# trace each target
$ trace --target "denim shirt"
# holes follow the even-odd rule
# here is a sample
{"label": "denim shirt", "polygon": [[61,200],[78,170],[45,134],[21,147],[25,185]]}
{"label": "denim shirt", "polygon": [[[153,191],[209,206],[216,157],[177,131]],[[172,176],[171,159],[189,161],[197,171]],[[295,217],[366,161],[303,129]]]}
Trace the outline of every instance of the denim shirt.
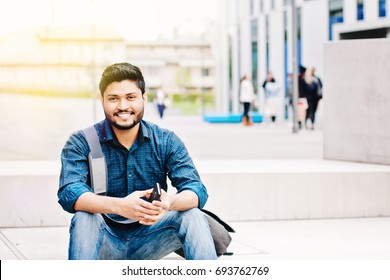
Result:
{"label": "denim shirt", "polygon": [[[204,206],[207,200],[208,196],[205,186],[201,182],[200,177],[190,157],[184,144],[177,135],[172,132],[145,121],[140,121],[140,129],[136,140],[129,150],[120,144],[107,120],[104,120],[94,125],[99,137],[103,153],[106,158],[108,182],[107,196],[116,197],[125,197],[134,191],[150,189],[159,181],[162,188],[167,192],[167,175],[172,185],[179,192],[190,189],[198,195],[200,209]],[[58,200],[63,209],[71,213],[75,213],[74,206],[77,199],[85,192],[93,192],[90,186],[88,155],[90,151],[83,132],[79,130],[70,136],[63,149],[61,155],[62,168],[59,181]]]}

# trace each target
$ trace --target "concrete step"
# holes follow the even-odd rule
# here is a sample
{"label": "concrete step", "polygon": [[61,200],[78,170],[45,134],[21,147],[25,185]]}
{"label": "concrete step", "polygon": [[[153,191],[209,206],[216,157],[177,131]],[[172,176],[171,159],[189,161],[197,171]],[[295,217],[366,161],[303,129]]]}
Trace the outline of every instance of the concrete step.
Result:
{"label": "concrete step", "polygon": [[[390,166],[325,160],[195,160],[195,164],[210,195],[206,208],[214,212],[222,218],[228,221],[248,221],[335,218],[374,217],[390,216]],[[71,215],[63,211],[57,202],[57,194],[60,165],[58,161],[0,161],[0,203],[2,207],[2,212],[0,216],[0,227],[63,226],[69,224]]]}
{"label": "concrete step", "polygon": [[319,160],[272,160],[218,161],[198,161],[198,168],[204,183],[208,188],[210,198],[206,207],[226,220],[239,221],[308,219],[369,217],[390,216],[390,166],[337,161]]}

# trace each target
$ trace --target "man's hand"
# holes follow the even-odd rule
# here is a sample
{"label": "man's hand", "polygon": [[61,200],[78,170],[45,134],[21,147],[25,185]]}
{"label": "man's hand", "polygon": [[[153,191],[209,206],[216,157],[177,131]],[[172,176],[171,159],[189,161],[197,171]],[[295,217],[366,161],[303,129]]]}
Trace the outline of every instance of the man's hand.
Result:
{"label": "man's hand", "polygon": [[[152,225],[161,220],[164,215],[169,211],[171,203],[170,198],[167,193],[163,190],[161,190],[161,195],[160,200],[154,200],[152,203],[146,202],[148,205],[144,207],[150,210],[152,210],[156,209],[156,206],[159,210],[158,213],[146,214],[140,219],[139,218],[139,223],[145,225]],[[151,190],[147,190],[146,193],[151,193],[152,189]]]}
{"label": "man's hand", "polygon": [[152,217],[156,216],[160,214],[162,210],[162,205],[157,204],[153,203],[153,204],[141,199],[141,197],[145,197],[146,195],[151,193],[151,189],[146,191],[136,191],[125,197],[118,200],[117,209],[116,213],[124,217],[138,221],[144,221],[146,217]]}

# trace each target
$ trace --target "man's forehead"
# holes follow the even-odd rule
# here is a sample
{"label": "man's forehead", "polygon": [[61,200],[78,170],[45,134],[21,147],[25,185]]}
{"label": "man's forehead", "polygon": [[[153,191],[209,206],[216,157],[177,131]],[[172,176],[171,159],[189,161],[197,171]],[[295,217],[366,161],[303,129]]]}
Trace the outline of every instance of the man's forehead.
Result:
{"label": "man's forehead", "polygon": [[139,88],[137,83],[134,81],[127,80],[124,80],[120,81],[115,81],[109,84],[106,89],[104,93],[106,95],[122,95],[135,94],[142,93],[141,89]]}

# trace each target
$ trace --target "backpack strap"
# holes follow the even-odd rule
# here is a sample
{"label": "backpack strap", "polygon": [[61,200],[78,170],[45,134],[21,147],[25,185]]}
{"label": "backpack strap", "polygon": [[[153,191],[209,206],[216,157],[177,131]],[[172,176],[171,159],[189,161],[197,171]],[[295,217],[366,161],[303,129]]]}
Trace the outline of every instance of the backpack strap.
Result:
{"label": "backpack strap", "polygon": [[103,195],[107,193],[107,168],[105,158],[101,148],[100,141],[94,126],[93,125],[83,130],[86,139],[90,149],[90,152],[88,156],[91,183],[91,187],[95,194]]}
{"label": "backpack strap", "polygon": [[[90,176],[91,186],[95,194],[102,195],[107,195],[107,188],[108,184],[107,180],[107,167],[105,158],[103,153],[101,147],[100,141],[95,128],[92,124],[92,126],[85,128],[83,131],[84,134],[90,149],[90,152],[88,156]],[[122,221],[118,221],[110,217],[110,215],[102,214],[102,215],[106,222],[113,224],[120,224],[124,225],[131,224],[137,222],[137,221],[131,219],[127,219]]]}

